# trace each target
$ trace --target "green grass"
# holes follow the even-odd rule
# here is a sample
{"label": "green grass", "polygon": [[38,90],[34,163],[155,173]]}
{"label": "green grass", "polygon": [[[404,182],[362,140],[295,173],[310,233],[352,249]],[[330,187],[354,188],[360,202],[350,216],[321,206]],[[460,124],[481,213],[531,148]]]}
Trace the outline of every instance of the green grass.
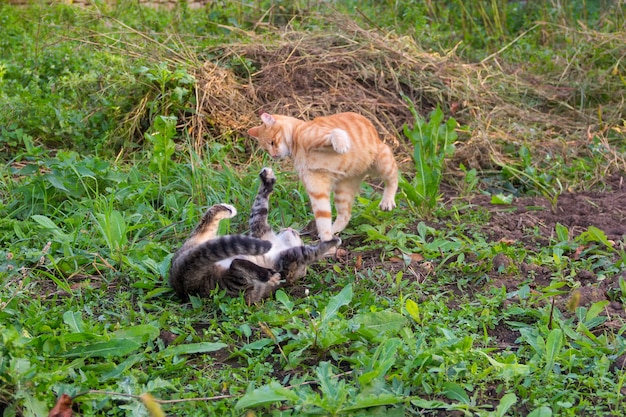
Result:
{"label": "green grass", "polygon": [[[78,415],[150,415],[139,396],[150,392],[168,415],[276,415],[447,415],[618,416],[626,413],[623,397],[626,374],[612,365],[626,350],[624,322],[614,331],[606,331],[605,301],[568,308],[552,303],[557,297],[576,297],[575,270],[590,270],[603,277],[617,277],[626,267],[623,245],[610,246],[601,230],[591,227],[575,238],[564,226],[558,227],[546,245],[532,249],[518,242],[494,241],[484,234],[490,214],[458,200],[443,205],[437,198],[439,182],[427,191],[435,197],[426,220],[401,196],[393,213],[380,213],[375,188],[365,184],[353,211],[354,217],[342,237],[350,253],[345,261],[326,259],[312,267],[301,288],[287,289],[254,307],[217,291],[210,297],[181,304],[167,285],[168,261],[208,205],[223,201],[237,206],[240,215],[224,224],[222,232],[245,232],[260,167],[272,164],[279,175],[269,220],[276,227],[304,228],[311,219],[307,197],[297,178],[261,153],[247,153],[240,133],[214,139],[208,133],[200,150],[185,125],[194,113],[193,71],[208,47],[246,39],[238,30],[265,33],[266,27],[284,25],[310,32],[330,30],[312,2],[224,2],[194,12],[182,6],[168,13],[130,5],[88,11],[66,6],[0,7],[0,247],[0,411],[5,416],[46,415],[63,392],[72,396]],[[556,201],[563,189],[592,189],[609,169],[620,169],[625,149],[623,125],[607,123],[623,119],[623,108],[594,76],[626,72],[618,44],[624,37],[623,6],[583,0],[570,5],[499,2],[450,2],[343,2],[335,13],[346,13],[357,22],[417,38],[423,46],[445,53],[456,46],[459,57],[472,63],[496,53],[504,66],[528,63],[538,80],[561,72],[563,83],[579,88],[580,96],[563,105],[594,113],[602,103],[607,122],[586,145],[588,152],[544,154],[525,144],[502,144],[496,171],[466,169],[458,185],[443,177],[464,196],[483,191],[520,195],[543,195]],[[538,287],[518,266],[521,261],[548,270],[549,284]],[[518,343],[499,344],[495,331],[507,329]],[[621,280],[611,299],[626,304],[626,284]],[[496,268],[492,259],[499,253],[517,262]],[[565,72],[553,62],[560,57],[570,64]],[[525,134],[532,135],[535,127],[518,121]],[[521,90],[510,96],[530,100]],[[585,247],[582,256],[572,256],[577,247]],[[500,277],[515,282],[508,290]]]}

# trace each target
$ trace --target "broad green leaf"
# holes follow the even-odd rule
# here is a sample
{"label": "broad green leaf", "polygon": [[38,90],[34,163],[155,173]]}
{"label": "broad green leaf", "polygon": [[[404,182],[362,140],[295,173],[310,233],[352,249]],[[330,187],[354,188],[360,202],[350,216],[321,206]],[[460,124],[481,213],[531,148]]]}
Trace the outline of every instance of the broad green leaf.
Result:
{"label": "broad green leaf", "polygon": [[405,305],[407,311],[416,323],[421,324],[420,314],[419,309],[419,307],[417,303],[411,299],[407,299]]}
{"label": "broad green leaf", "polygon": [[390,241],[389,237],[374,227],[368,224],[364,224],[359,226],[359,230],[366,233],[368,238],[367,240],[370,241]]}
{"label": "broad green leaf", "polygon": [[117,339],[126,339],[135,341],[142,344],[154,340],[158,337],[160,333],[160,329],[152,325],[138,325],[117,330],[114,334]]}
{"label": "broad green leaf", "polygon": [[103,342],[97,342],[92,344],[80,346],[70,350],[61,356],[68,357],[101,357],[105,358],[114,357],[122,357],[138,349],[142,345],[133,340],[125,339],[114,339]]}
{"label": "broad green leaf", "polygon": [[205,353],[217,351],[222,349],[228,347],[228,345],[223,343],[211,342],[201,342],[199,343],[194,343],[172,346],[169,347],[160,352],[159,353],[158,357],[162,358],[180,355],[201,353]]}
{"label": "broad green leaf", "polygon": [[399,181],[399,186],[401,190],[405,193],[408,200],[417,205],[421,205],[423,201],[423,197],[416,191],[415,186],[407,181],[404,177],[400,176]]}
{"label": "broad green leaf", "polygon": [[595,242],[604,244],[607,248],[613,248],[613,245],[609,242],[605,232],[598,228],[594,226],[589,226],[587,230],[579,235],[576,240],[584,242]]}
{"label": "broad green leaf", "polygon": [[46,216],[40,215],[32,215],[31,218],[40,225],[46,229],[51,232],[55,239],[61,242],[70,242],[72,239],[71,235],[63,232],[51,219]]}
{"label": "broad green leaf", "polygon": [[44,416],[48,415],[48,411],[45,402],[40,400],[36,398],[29,392],[20,389],[15,397],[23,399],[23,406],[24,408],[22,412],[24,417],[37,417]]}
{"label": "broad green leaf", "polygon": [[382,379],[397,360],[397,356],[396,356],[398,348],[403,342],[397,338],[391,338],[379,345],[374,354],[369,365],[365,368],[366,372],[358,378],[360,385],[365,386],[371,383],[376,378]]}
{"label": "broad green leaf", "polygon": [[424,200],[428,194],[428,187],[430,172],[425,160],[425,157],[422,152],[419,145],[415,147],[413,156],[415,164],[416,170],[416,175],[413,182],[416,191],[419,196]]}
{"label": "broad green leaf", "polygon": [[96,174],[89,168],[83,165],[77,165],[76,167],[75,165],[76,172],[80,174],[80,176],[85,177],[89,177],[96,178]]}
{"label": "broad green leaf", "polygon": [[66,187],[63,183],[59,178],[52,174],[48,174],[50,175],[46,175],[46,178],[50,183],[52,185],[56,188],[65,192],[70,193],[70,190],[66,188]]}
{"label": "broad green leaf", "polygon": [[422,240],[426,240],[427,237],[429,233],[429,229],[427,225],[422,221],[420,221],[417,226],[417,230],[419,235]]}
{"label": "broad green leaf", "polygon": [[84,324],[81,312],[76,312],[69,310],[63,314],[63,319],[64,323],[68,325],[72,333],[80,333],[84,332]]}
{"label": "broad green leaf", "polygon": [[97,340],[100,341],[107,340],[101,336],[92,334],[93,333],[87,333],[81,332],[79,333],[69,333],[63,335],[63,341],[67,344],[82,343],[84,342]]}
{"label": "broad green leaf", "polygon": [[492,415],[495,417],[504,417],[509,409],[515,404],[517,403],[517,396],[513,393],[507,393],[501,398],[499,403],[495,411]]}
{"label": "broad green leaf", "polygon": [[561,329],[553,329],[548,335],[546,342],[546,355],[545,353],[546,362],[545,369],[546,373],[551,372],[554,366],[556,359],[560,352],[563,345],[563,334]]}
{"label": "broad green leaf", "polygon": [[54,229],[59,229],[57,225],[49,218],[47,216],[41,215],[33,215],[30,217],[42,226],[47,229],[53,230]]}
{"label": "broad green leaf", "polygon": [[605,300],[597,302],[596,302],[592,304],[589,308],[585,317],[585,322],[587,322],[591,320],[596,318],[600,313],[604,311],[605,307],[609,304],[609,300]]}
{"label": "broad green leaf", "polygon": [[364,393],[359,393],[354,400],[354,403],[346,407],[342,407],[339,411],[343,413],[356,410],[386,405],[392,405],[402,403],[406,401],[406,397],[398,395],[390,394],[385,394],[375,395]]}
{"label": "broad green leaf", "polygon": [[384,310],[386,311],[370,312],[355,315],[350,321],[351,324],[359,326],[357,330],[358,333],[369,340],[377,340],[390,334],[397,334],[406,323],[406,318],[400,314],[395,312]]}
{"label": "broad green leaf", "polygon": [[349,304],[352,299],[353,294],[352,289],[352,284],[348,284],[347,286],[343,288],[341,292],[330,299],[327,305],[324,309],[319,320],[323,323],[328,321],[335,317],[342,306]]}
{"label": "broad green leaf", "polygon": [[99,377],[101,382],[106,380],[119,378],[124,372],[132,367],[137,363],[145,361],[145,355],[142,351],[142,353],[132,355],[128,357],[118,365],[109,371]]}
{"label": "broad green leaf", "polygon": [[463,247],[463,243],[460,241],[445,240],[447,239],[439,238],[441,239],[434,239],[433,241],[423,245],[423,248],[425,251],[437,253],[441,254],[442,253],[457,252]]}
{"label": "broad green leaf", "polygon": [[560,243],[561,242],[565,242],[569,241],[569,231],[567,227],[557,222],[555,226],[555,229],[557,237]]}
{"label": "broad green leaf", "polygon": [[111,210],[110,212],[102,213],[96,213],[94,214],[98,227],[112,252],[119,251],[127,242],[127,232],[128,226],[122,214],[117,210]]}
{"label": "broad green leaf", "polygon": [[[605,316],[598,316],[585,322],[584,325],[589,330],[593,329],[607,321],[609,319]],[[595,336],[592,340],[596,340]]]}
{"label": "broad green leaf", "polygon": [[552,415],[552,411],[550,407],[546,406],[542,406],[538,408],[537,408],[527,415],[527,417],[551,417]]}
{"label": "broad green leaf", "polygon": [[158,287],[151,290],[143,296],[143,300],[149,300],[153,298],[158,298],[162,295],[173,291],[171,287]]}
{"label": "broad green leaf", "polygon": [[508,205],[512,203],[513,201],[513,195],[509,194],[510,195],[499,194],[495,194],[497,195],[492,195],[491,202],[491,204],[498,205]]}
{"label": "broad green leaf", "polygon": [[485,356],[490,363],[499,374],[503,378],[508,380],[516,376],[522,376],[530,374],[530,367],[527,365],[515,363],[503,363],[496,360],[492,358],[484,352],[479,350],[474,351]]}
{"label": "broad green leaf", "polygon": [[274,381],[269,384],[265,385],[245,394],[235,405],[235,409],[249,408],[265,404],[283,401],[290,401],[294,402],[299,400],[298,395]]}
{"label": "broad green leaf", "polygon": [[449,404],[442,401],[436,400],[429,400],[419,398],[410,400],[412,404],[419,408],[428,409],[441,409],[450,410],[454,408],[454,405]]}
{"label": "broad green leaf", "polygon": [[333,378],[333,374],[331,368],[330,362],[323,361],[317,366],[316,371],[317,378],[319,382],[320,390],[323,397],[332,400],[336,400],[341,394],[345,395],[345,393],[340,393],[340,388],[337,380]]}
{"label": "broad green leaf", "polygon": [[463,404],[469,404],[470,400],[467,394],[463,388],[459,385],[453,382],[444,382],[443,385],[444,391],[443,393],[448,399],[459,402]]}
{"label": "broad green leaf", "polygon": [[291,313],[293,309],[294,304],[289,298],[287,294],[281,289],[280,289],[276,291],[275,296],[276,300],[280,302],[285,308],[287,311]]}
{"label": "broad green leaf", "polygon": [[255,342],[249,343],[243,346],[241,350],[252,350],[261,349],[264,347],[273,343],[273,340],[269,338],[265,338],[257,340]]}

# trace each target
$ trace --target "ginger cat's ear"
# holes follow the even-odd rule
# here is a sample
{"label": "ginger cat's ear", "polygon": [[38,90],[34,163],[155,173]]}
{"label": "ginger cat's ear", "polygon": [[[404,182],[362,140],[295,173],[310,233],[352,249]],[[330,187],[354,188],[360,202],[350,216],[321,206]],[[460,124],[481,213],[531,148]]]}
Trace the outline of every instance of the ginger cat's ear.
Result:
{"label": "ginger cat's ear", "polygon": [[261,113],[261,118],[264,124],[265,124],[269,127],[273,126],[276,121],[276,119],[271,115],[267,113],[263,113],[262,115]]}
{"label": "ginger cat's ear", "polygon": [[258,138],[259,132],[260,127],[259,126],[248,129],[248,133],[249,135],[254,138]]}

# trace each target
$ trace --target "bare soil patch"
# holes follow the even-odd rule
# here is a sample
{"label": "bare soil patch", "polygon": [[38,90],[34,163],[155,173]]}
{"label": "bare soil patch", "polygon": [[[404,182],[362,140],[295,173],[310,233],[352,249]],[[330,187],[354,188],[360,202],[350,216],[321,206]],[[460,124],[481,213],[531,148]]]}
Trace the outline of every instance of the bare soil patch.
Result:
{"label": "bare soil patch", "polygon": [[[559,223],[569,228],[572,239],[591,226],[597,227],[605,232],[609,240],[620,241],[626,236],[626,176],[614,175],[607,179],[607,184],[613,190],[606,192],[592,192],[564,193],[558,197],[558,201],[555,207],[544,197],[530,197],[516,198],[511,206],[501,206],[491,204],[491,196],[483,195],[476,196],[471,199],[472,204],[483,207],[491,213],[491,220],[485,227],[485,233],[494,240],[505,239],[522,242],[530,248],[537,245],[545,245],[554,234],[556,224]],[[535,231],[539,229],[539,237]]]}

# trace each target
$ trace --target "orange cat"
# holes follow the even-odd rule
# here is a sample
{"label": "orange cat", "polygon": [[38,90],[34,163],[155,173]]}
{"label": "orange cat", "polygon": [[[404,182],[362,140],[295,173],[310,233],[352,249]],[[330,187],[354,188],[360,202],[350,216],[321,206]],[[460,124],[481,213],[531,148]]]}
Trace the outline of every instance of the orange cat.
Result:
{"label": "orange cat", "polygon": [[[305,121],[291,117],[264,113],[260,116],[264,124],[249,129],[248,134],[259,141],[260,146],[270,153],[273,158],[290,157],[309,195],[320,240],[325,241],[332,239],[333,235],[342,231],[350,221],[352,205],[361,183],[367,174],[377,174],[386,182],[382,200],[379,206],[382,210],[392,210],[395,206],[395,196],[398,186],[398,169],[390,147],[381,141],[372,123],[360,114],[348,112],[325,117],[318,117],[311,121]],[[334,224],[332,220],[330,195],[334,191],[334,203],[337,214]]]}

